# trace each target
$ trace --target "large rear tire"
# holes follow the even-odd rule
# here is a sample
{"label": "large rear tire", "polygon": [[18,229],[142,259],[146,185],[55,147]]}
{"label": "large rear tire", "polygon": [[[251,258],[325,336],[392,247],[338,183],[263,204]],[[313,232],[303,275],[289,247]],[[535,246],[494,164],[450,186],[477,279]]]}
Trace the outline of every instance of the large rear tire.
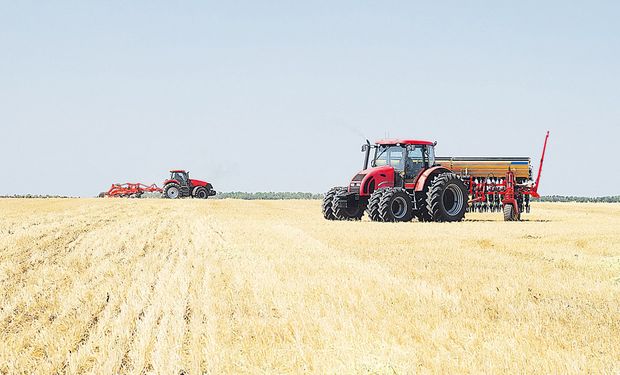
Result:
{"label": "large rear tire", "polygon": [[445,172],[436,176],[431,183],[427,195],[427,210],[433,221],[440,222],[453,222],[463,220],[467,206],[468,197],[466,186],[458,176],[451,172]]}
{"label": "large rear tire", "polygon": [[181,194],[181,186],[175,183],[170,183],[164,186],[163,198],[173,199],[177,199],[180,198]]}
{"label": "large rear tire", "polygon": [[345,195],[347,194],[347,189],[343,189],[335,192],[333,197],[332,208],[334,217],[338,220],[354,220],[358,221],[363,217],[365,206],[358,200],[356,206],[352,207],[342,207],[338,205],[338,201],[345,199]]}
{"label": "large rear tire", "polygon": [[322,206],[322,212],[325,219],[330,220],[338,220],[334,214],[333,205],[333,199],[335,194],[339,191],[345,191],[346,193],[346,188],[342,187],[334,187],[327,192],[324,196]]}
{"label": "large rear tire", "polygon": [[384,221],[381,218],[379,211],[379,206],[381,198],[385,189],[377,189],[370,195],[366,211],[371,221],[380,222]]}
{"label": "large rear tire", "polygon": [[423,222],[429,222],[433,221],[432,215],[430,213],[427,207],[427,201],[428,185],[422,192],[416,193],[416,197],[417,209],[414,214],[418,220],[418,221]]}
{"label": "large rear tire", "polygon": [[411,197],[404,188],[386,188],[381,197],[379,204],[379,209],[378,209],[381,221],[388,222],[402,222],[411,221],[413,217],[413,205]]}

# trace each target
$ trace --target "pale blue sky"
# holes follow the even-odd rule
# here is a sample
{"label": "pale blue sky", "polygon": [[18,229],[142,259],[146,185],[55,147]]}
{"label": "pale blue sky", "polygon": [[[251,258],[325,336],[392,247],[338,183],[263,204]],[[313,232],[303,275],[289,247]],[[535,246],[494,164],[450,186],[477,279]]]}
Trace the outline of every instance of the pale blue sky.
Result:
{"label": "pale blue sky", "polygon": [[41,193],[93,196],[113,182],[137,181],[161,183],[170,168],[187,168],[194,177],[210,180],[218,191],[324,191],[335,185],[343,185],[361,166],[363,157],[358,148],[367,136],[372,140],[388,135],[437,140],[438,155],[481,156],[531,156],[537,166],[545,130],[552,130],[541,188],[543,194],[603,195],[620,194],[618,164],[620,124],[620,3],[611,1],[427,2],[397,1],[239,2],[101,1],[0,1],[0,156],[4,168],[0,180],[0,194]]}

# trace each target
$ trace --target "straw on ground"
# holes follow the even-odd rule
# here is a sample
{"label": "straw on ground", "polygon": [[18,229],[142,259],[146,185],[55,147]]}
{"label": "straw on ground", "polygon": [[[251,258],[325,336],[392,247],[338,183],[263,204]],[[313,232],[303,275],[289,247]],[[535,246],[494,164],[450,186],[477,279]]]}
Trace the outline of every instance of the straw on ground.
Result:
{"label": "straw on ground", "polygon": [[313,372],[317,373],[506,372],[578,373],[620,372],[620,206],[612,204],[536,204],[525,222],[503,222],[498,214],[468,214],[468,221],[453,224],[419,223],[328,222],[322,219],[318,201],[115,200],[111,199],[27,200],[0,199],[0,373],[265,373]]}

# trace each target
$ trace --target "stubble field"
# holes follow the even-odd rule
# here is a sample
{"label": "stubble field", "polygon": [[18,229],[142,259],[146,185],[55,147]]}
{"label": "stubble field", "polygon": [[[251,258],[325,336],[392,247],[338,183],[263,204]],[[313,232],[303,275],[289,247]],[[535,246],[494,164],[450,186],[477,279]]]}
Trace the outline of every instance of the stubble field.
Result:
{"label": "stubble field", "polygon": [[319,201],[156,200],[87,199],[41,200],[0,199],[0,373],[156,373],[160,374],[237,373],[349,373],[474,372],[549,373],[620,372],[620,204],[535,204],[524,222],[502,222],[500,214],[469,214],[465,223],[417,223],[328,222],[321,218]]}

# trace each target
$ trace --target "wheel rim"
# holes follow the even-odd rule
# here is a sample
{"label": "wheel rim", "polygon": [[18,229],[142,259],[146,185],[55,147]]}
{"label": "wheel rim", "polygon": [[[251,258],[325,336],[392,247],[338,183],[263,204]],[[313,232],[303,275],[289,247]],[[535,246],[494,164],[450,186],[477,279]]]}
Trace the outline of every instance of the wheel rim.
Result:
{"label": "wheel rim", "polygon": [[463,201],[464,203],[463,195],[461,189],[456,185],[452,184],[447,186],[443,196],[443,203],[448,215],[453,216],[459,213],[463,207]]}
{"label": "wheel rim", "polygon": [[[341,213],[342,213],[348,218],[353,218],[357,217],[360,211],[361,207],[358,203],[360,202],[356,202],[356,204],[352,205],[348,205],[346,208],[342,209]],[[336,195],[334,199],[339,200],[343,198],[341,195]]]}
{"label": "wheel rim", "polygon": [[173,187],[168,189],[167,193],[169,197],[174,199],[178,197],[179,193],[179,190],[177,188]]}
{"label": "wheel rim", "polygon": [[407,204],[406,200],[402,197],[398,196],[393,199],[391,205],[391,212],[395,219],[401,219],[406,215],[407,209]]}
{"label": "wheel rim", "polygon": [[350,207],[352,208],[347,208],[346,212],[349,217],[354,217],[358,214],[359,210],[359,207]]}

